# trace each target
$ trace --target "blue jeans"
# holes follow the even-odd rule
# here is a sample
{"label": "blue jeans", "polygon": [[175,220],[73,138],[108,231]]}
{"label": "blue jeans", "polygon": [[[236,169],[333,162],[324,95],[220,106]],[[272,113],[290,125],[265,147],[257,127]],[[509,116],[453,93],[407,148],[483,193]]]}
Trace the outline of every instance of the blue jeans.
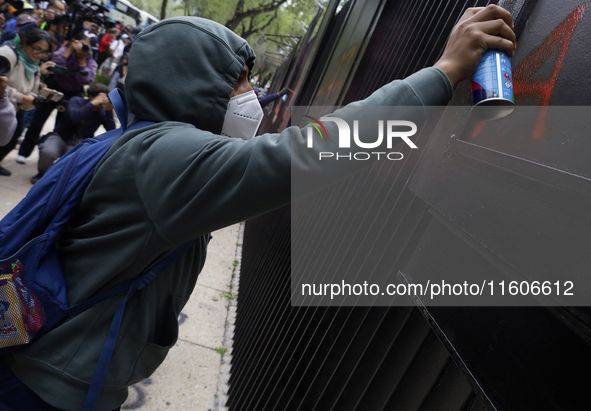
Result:
{"label": "blue jeans", "polygon": [[117,87],[117,82],[121,75],[116,69],[111,77],[108,87],[110,91],[111,91]]}
{"label": "blue jeans", "polygon": [[[0,356],[0,411],[21,411],[25,410],[46,411],[64,411],[50,405],[45,402],[29,388],[19,380],[15,376],[9,368],[4,359]],[[118,409],[112,411],[120,411],[120,406]]]}
{"label": "blue jeans", "polygon": [[25,111],[23,114],[23,129],[26,128],[28,128],[32,121],[34,117],[36,111],[36,107],[35,109],[29,111]]}

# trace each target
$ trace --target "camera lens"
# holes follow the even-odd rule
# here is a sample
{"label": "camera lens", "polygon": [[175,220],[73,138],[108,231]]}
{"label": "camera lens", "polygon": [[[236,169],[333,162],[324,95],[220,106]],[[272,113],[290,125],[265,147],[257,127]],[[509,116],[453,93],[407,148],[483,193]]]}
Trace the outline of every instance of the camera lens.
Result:
{"label": "camera lens", "polygon": [[87,44],[83,43],[82,46],[82,51],[86,53],[87,53],[90,51],[90,47]]}
{"label": "camera lens", "polygon": [[11,69],[11,65],[9,60],[5,57],[4,56],[0,56],[0,75],[5,75],[9,73]]}

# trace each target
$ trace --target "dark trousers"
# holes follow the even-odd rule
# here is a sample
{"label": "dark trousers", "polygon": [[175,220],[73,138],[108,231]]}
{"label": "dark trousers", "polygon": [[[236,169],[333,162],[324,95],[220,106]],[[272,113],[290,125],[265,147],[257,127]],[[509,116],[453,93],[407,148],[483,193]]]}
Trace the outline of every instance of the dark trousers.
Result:
{"label": "dark trousers", "polygon": [[16,147],[18,138],[22,133],[24,127],[23,120],[24,111],[18,111],[16,116],[17,120],[17,126],[10,142],[4,146],[0,146],[0,162]]}
{"label": "dark trousers", "polygon": [[[37,109],[34,117],[29,127],[19,150],[19,154],[25,157],[29,157],[38,142],[39,136],[44,125],[54,108],[57,108],[58,103],[51,101],[44,101]],[[58,112],[56,123],[64,116],[64,112]]]}
{"label": "dark trousers", "polygon": [[[22,411],[26,410],[45,411],[63,411],[54,407],[45,402],[36,394],[19,380],[12,372],[6,364],[6,361],[0,357],[0,411]],[[120,406],[119,408],[112,411],[120,411]]]}
{"label": "dark trousers", "polygon": [[105,60],[109,57],[110,57],[110,53],[107,49],[107,51],[99,53],[98,58],[96,61],[97,63],[97,70]]}
{"label": "dark trousers", "polygon": [[[55,102],[48,100],[44,101],[40,106],[38,106],[34,117],[29,127],[19,150],[19,155],[26,157],[29,157],[34,149],[39,140],[40,133],[47,120],[54,108],[58,107],[58,111],[56,121],[56,125],[65,116],[66,112],[67,103],[73,96],[83,96],[83,90],[75,91],[66,90],[55,84],[47,84],[52,88],[63,93],[64,97],[59,102]],[[59,107],[63,107],[63,110],[60,111]]]}

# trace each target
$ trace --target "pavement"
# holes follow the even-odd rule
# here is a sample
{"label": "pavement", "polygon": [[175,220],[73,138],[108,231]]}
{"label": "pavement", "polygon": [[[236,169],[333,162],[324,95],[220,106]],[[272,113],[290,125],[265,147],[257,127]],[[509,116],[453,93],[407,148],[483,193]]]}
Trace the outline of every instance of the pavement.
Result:
{"label": "pavement", "polygon": [[[208,248],[208,257],[193,294],[179,317],[179,335],[177,343],[170,351],[165,361],[150,378],[130,387],[128,400],[122,405],[122,410],[157,411],[168,411],[193,410],[197,411],[222,410],[227,386],[235,304],[243,227],[241,223],[214,232]],[[36,148],[25,164],[17,164],[15,158],[18,150],[14,150],[2,161],[2,166],[13,172],[11,177],[0,176],[0,218],[4,217],[27,193],[32,186],[29,179],[37,173],[36,168],[38,153]],[[52,130],[54,113],[41,134]]]}

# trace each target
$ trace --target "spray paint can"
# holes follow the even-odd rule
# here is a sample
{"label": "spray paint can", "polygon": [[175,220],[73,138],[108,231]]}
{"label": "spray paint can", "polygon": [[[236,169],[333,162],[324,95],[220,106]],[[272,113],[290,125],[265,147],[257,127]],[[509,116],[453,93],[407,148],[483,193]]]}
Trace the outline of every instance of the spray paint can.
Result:
{"label": "spray paint can", "polygon": [[515,107],[514,101],[511,62],[506,53],[502,51],[489,49],[484,54],[479,64],[471,78],[472,100],[473,106],[471,112],[472,116],[479,120],[488,121],[500,119],[505,117],[512,113]]}

